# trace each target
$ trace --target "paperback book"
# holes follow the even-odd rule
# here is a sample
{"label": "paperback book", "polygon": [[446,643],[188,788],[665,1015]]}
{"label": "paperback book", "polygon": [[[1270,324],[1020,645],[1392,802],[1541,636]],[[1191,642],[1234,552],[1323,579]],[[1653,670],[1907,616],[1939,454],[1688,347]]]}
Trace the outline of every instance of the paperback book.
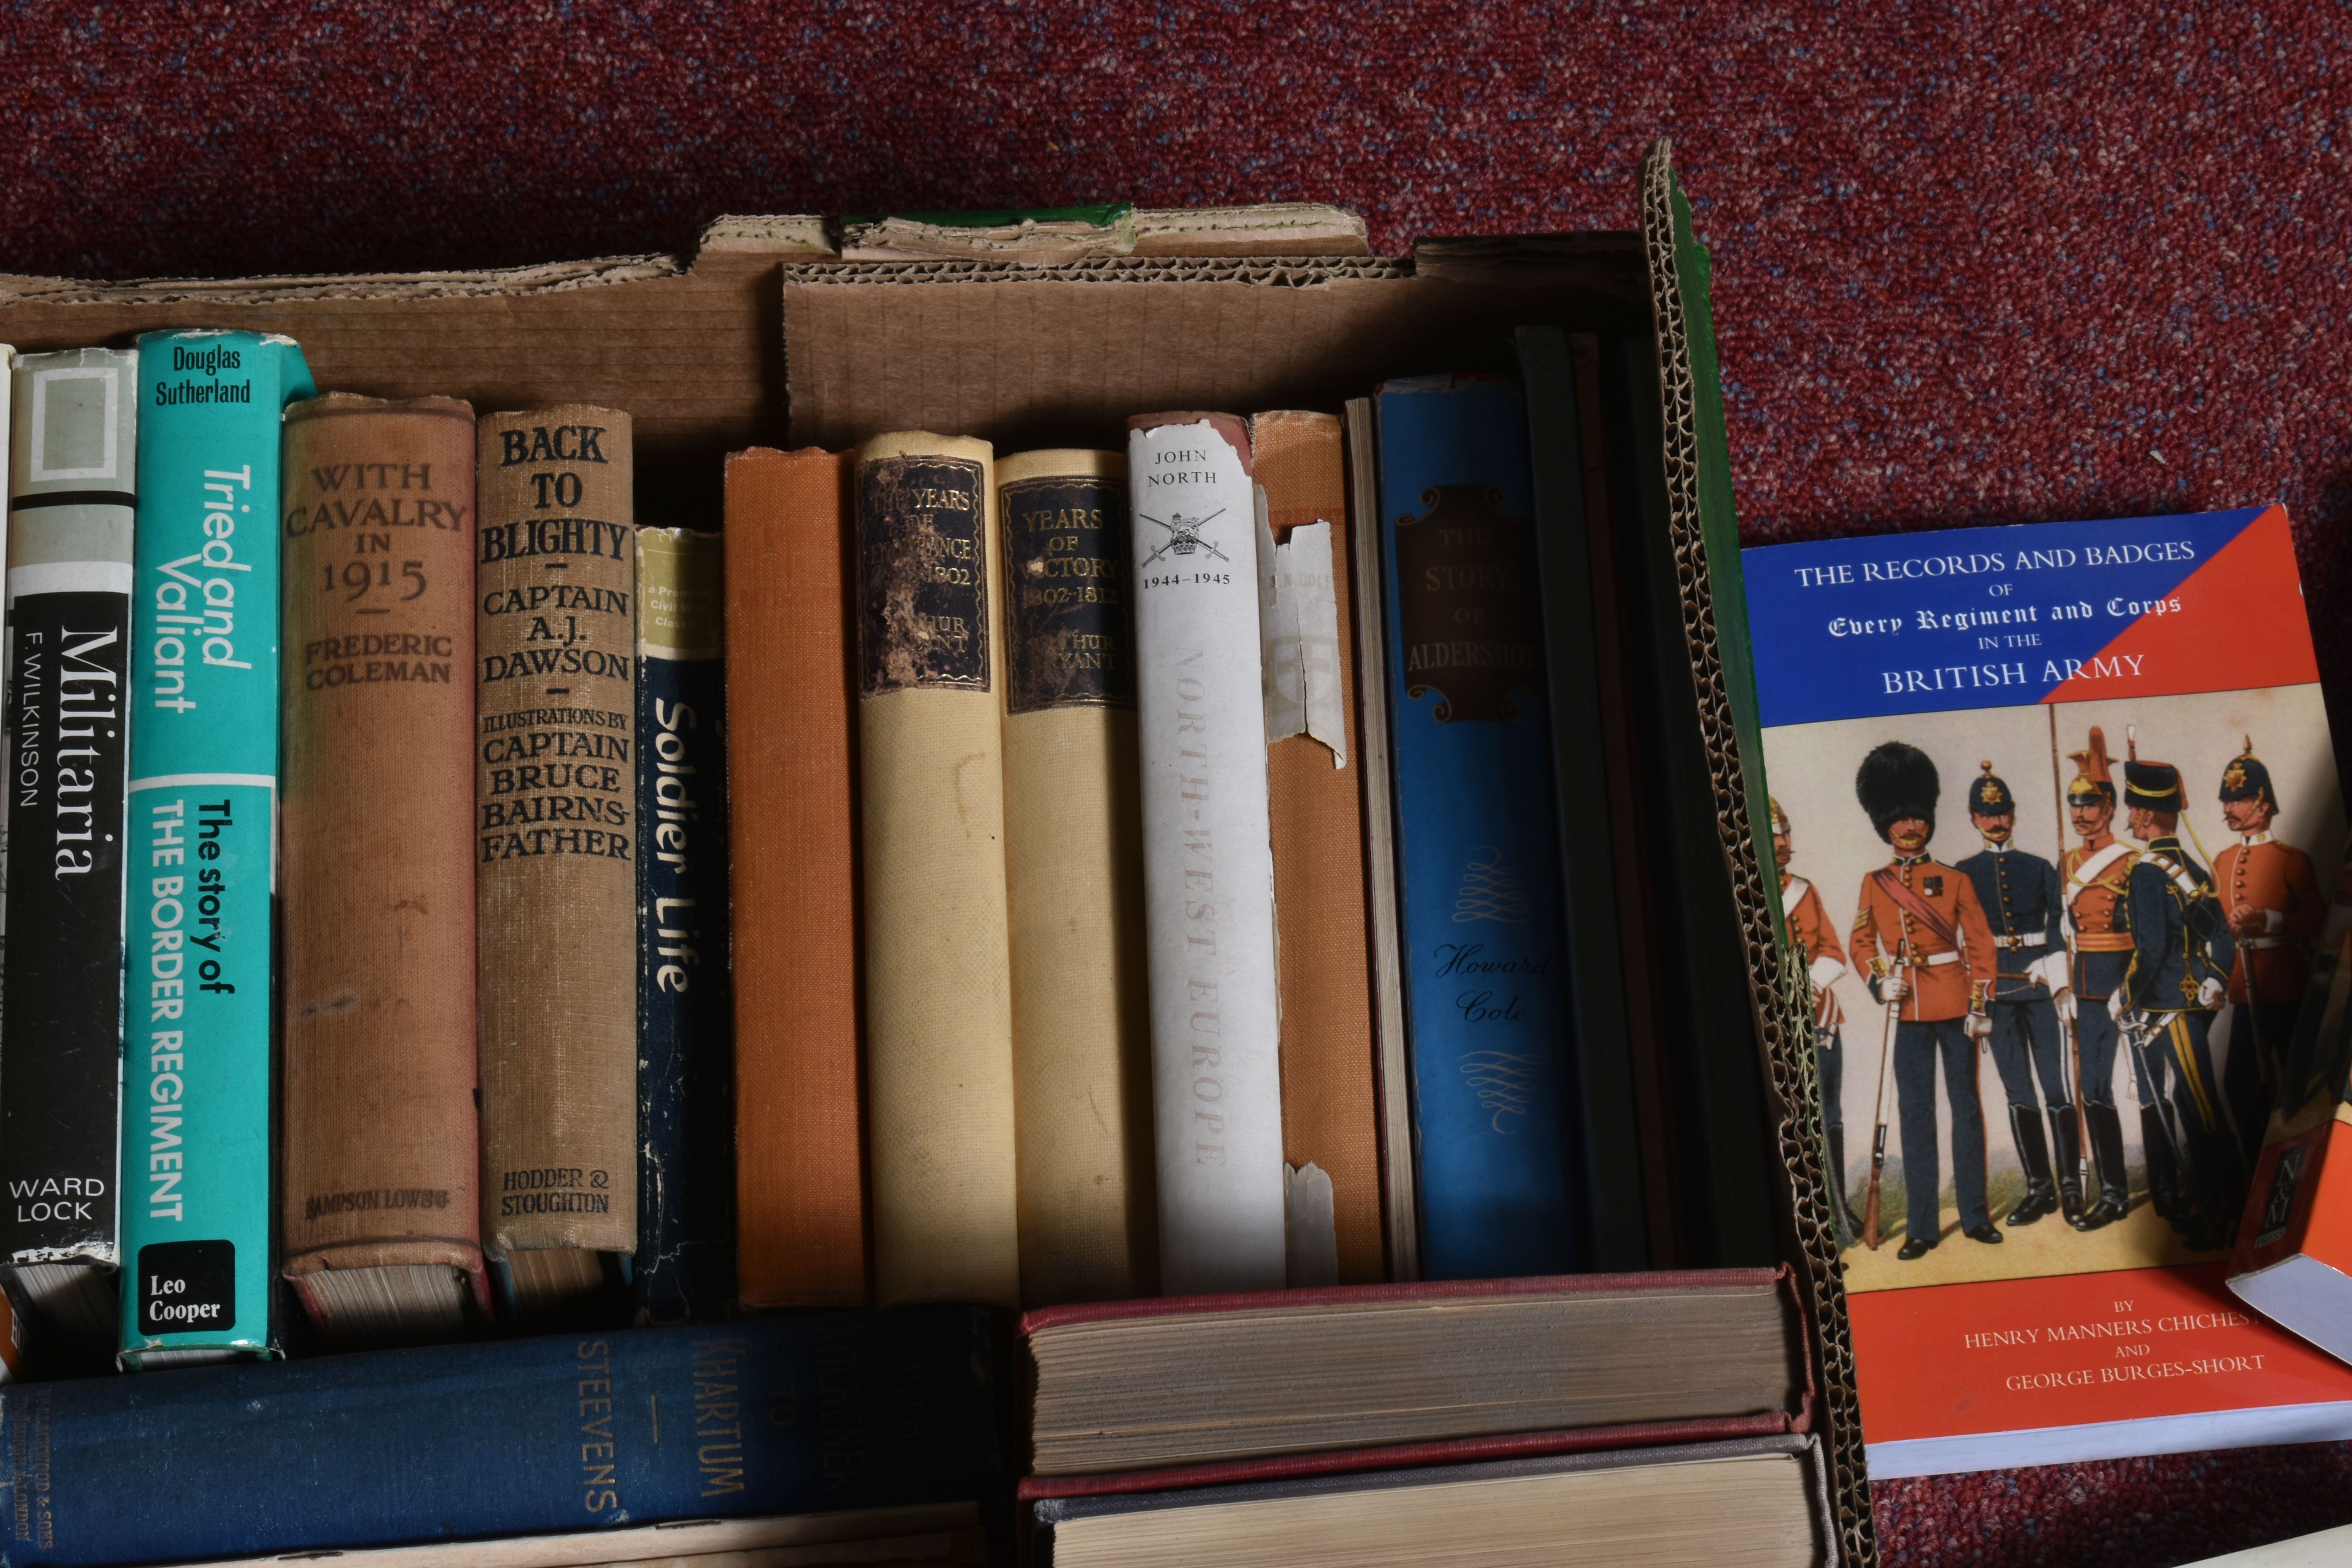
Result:
{"label": "paperback book", "polygon": [[2285,512],[2275,507],[2189,515],[1920,533],[1764,547],[1744,552],[1776,852],[1788,937],[1821,996],[1817,1040],[1825,1105],[1853,1131],[1833,1176],[1870,1471],[1874,1479],[2352,1436],[2352,1371],[2250,1312],[2224,1287],[2225,1260],[2326,910],[2310,868],[2338,862],[2345,813]]}

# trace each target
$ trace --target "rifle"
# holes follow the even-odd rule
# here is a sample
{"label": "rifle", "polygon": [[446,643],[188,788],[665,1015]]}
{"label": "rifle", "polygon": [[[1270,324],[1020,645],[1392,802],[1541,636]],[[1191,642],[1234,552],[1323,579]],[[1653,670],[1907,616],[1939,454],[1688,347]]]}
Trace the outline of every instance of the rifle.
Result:
{"label": "rifle", "polygon": [[[1886,1003],[1874,1108],[1874,1126],[1869,1178],[1863,1220],[1862,1239],[1866,1247],[1875,1252],[1882,1245],[1882,1188],[1887,1131],[1885,1110],[1886,1071],[1896,1018],[1901,1004],[1899,999]],[[1891,968],[1882,956],[1872,961],[1874,974],[1883,981]],[[1907,952],[1907,942],[1898,952]]]}

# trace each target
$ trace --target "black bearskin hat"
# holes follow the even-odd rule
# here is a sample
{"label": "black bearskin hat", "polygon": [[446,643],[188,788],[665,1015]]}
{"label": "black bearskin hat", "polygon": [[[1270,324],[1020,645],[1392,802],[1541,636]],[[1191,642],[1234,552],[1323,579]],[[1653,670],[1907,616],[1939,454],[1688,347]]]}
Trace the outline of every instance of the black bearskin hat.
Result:
{"label": "black bearskin hat", "polygon": [[1932,833],[1939,791],[1939,777],[1931,758],[1916,748],[1897,741],[1878,745],[1864,758],[1854,780],[1857,797],[1882,840],[1887,840],[1892,824],[1912,816],[1927,821]]}

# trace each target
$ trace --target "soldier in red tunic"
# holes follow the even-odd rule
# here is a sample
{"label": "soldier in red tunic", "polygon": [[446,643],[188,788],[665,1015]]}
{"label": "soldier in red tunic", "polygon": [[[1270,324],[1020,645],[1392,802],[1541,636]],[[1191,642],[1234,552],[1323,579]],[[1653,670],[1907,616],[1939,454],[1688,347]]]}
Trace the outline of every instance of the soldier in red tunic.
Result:
{"label": "soldier in red tunic", "polygon": [[2327,910],[2310,856],[2272,834],[2279,806],[2267,767],[2253,753],[2249,735],[2242,752],[2223,772],[2219,796],[2225,820],[2238,840],[2216,854],[2212,880],[2238,954],[2229,980],[2229,998],[2233,1005],[2222,1071],[2224,1092],[2243,1153],[2250,1165],[2260,1145],[2310,978],[2310,945],[2322,931]]}
{"label": "soldier in red tunic", "polygon": [[1940,784],[1932,760],[1903,742],[1886,742],[1868,753],[1856,774],[1857,798],[1895,858],[1864,878],[1849,947],[1878,1002],[1896,1009],[1893,1050],[1906,1203],[1906,1236],[1897,1259],[1914,1261],[1940,1242],[1940,1172],[1934,1089],[1939,1056],[1953,1130],[1953,1169],[1962,1234],[1981,1243],[2000,1243],[2004,1236],[1990,1221],[1986,1200],[1985,1130],[1979,1090],[1977,1044],[1992,1027],[1985,1005],[1998,969],[1991,934],[1969,878],[1928,855]]}
{"label": "soldier in red tunic", "polygon": [[1862,1228],[1847,1195],[1842,1111],[1843,1045],[1841,1007],[1832,984],[1847,970],[1846,956],[1816,887],[1791,872],[1792,832],[1789,820],[1777,798],[1769,801],[1772,843],[1779,873],[1784,920],[1801,962],[1805,965],[1815,994],[1814,1032],[1835,1216],[1849,1243]]}

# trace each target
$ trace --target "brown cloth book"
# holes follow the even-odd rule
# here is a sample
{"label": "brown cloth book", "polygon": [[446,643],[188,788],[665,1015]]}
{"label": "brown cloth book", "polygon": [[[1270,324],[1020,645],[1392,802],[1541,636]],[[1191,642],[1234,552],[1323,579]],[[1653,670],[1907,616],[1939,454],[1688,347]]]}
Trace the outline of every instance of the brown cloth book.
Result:
{"label": "brown cloth book", "polygon": [[479,429],[478,889],[484,1232],[493,1258],[505,1269],[518,1321],[545,1328],[626,1308],[618,1293],[620,1256],[635,1253],[637,1219],[634,551],[631,420],[617,410],[572,405],[485,416]]}
{"label": "brown cloth book", "polygon": [[[1328,522],[1338,628],[1336,647],[1306,651],[1318,679],[1336,679],[1345,743],[1338,752],[1308,732],[1272,741],[1267,758],[1282,1026],[1280,1061],[1285,1160],[1297,1170],[1312,1163],[1330,1178],[1338,1284],[1370,1284],[1387,1279],[1381,1217],[1373,988],[1366,900],[1363,770],[1359,752],[1349,534],[1341,420],[1320,413],[1286,411],[1256,415],[1249,423],[1256,471],[1275,542],[1286,544],[1298,527]],[[1300,1277],[1295,1256],[1292,1283],[1316,1283]]]}
{"label": "brown cloth book", "polygon": [[291,405],[285,415],[282,843],[283,1271],[331,1343],[342,1348],[454,1338],[487,1313],[478,1196],[474,875],[475,417],[466,402],[436,397],[399,403],[338,393]]}
{"label": "brown cloth book", "polygon": [[759,448],[732,454],[727,463],[723,531],[736,1041],[739,1296],[747,1308],[861,1306],[867,1299],[866,1205],[860,1093],[860,982],[856,683],[849,605],[854,584],[849,454]]}

